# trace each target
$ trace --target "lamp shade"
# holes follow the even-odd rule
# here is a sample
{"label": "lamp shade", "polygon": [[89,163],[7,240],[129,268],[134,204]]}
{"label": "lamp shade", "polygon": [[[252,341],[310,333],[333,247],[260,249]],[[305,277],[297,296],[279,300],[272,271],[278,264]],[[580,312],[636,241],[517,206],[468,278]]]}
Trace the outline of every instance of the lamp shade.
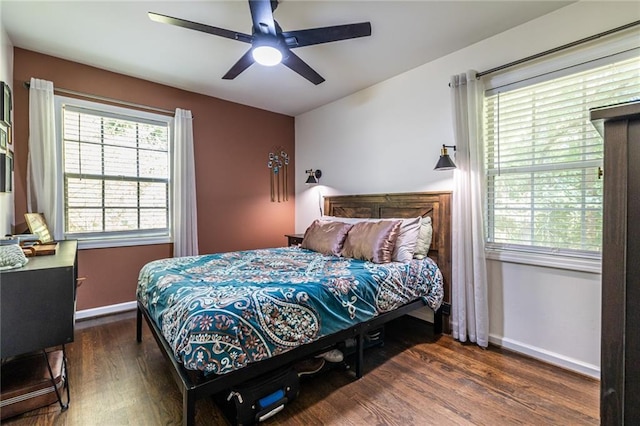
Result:
{"label": "lamp shade", "polygon": [[435,167],[434,166],[434,170],[448,170],[455,169],[456,167],[455,163],[453,162],[448,154],[444,154],[446,155],[441,155]]}
{"label": "lamp shade", "polygon": [[455,145],[451,146],[443,145],[441,150],[441,154],[437,163],[433,170],[439,171],[455,169],[456,167],[455,163],[452,160],[448,154],[447,146],[452,148],[456,149]]}
{"label": "lamp shade", "polygon": [[317,184],[317,180],[314,176],[310,174],[307,179],[305,183],[308,184]]}

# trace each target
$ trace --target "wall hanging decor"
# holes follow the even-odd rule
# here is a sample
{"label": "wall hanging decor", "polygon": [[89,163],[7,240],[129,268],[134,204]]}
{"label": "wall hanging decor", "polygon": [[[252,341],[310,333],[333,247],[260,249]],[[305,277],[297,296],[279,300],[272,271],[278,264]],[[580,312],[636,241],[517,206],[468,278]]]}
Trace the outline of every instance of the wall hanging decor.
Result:
{"label": "wall hanging decor", "polygon": [[9,149],[6,154],[5,169],[5,177],[4,192],[13,192],[13,172],[14,168],[13,163],[13,154]]}
{"label": "wall hanging decor", "polygon": [[6,169],[6,162],[7,162],[5,153],[0,153],[0,192],[7,192],[5,189],[7,185],[6,178],[7,174]]}
{"label": "wall hanging decor", "polygon": [[2,124],[0,124],[0,152],[5,152],[7,149],[9,133],[10,129],[8,129]]}
{"label": "wall hanging decor", "polygon": [[11,92],[10,88],[6,82],[0,82],[0,90],[2,94],[2,101],[0,104],[0,121],[4,122],[7,126],[11,126],[11,113],[12,105],[11,96]]}
{"label": "wall hanging decor", "polygon": [[288,175],[289,155],[280,147],[275,147],[268,155],[268,161],[267,165],[270,172],[270,196],[271,202],[275,202],[288,201]]}

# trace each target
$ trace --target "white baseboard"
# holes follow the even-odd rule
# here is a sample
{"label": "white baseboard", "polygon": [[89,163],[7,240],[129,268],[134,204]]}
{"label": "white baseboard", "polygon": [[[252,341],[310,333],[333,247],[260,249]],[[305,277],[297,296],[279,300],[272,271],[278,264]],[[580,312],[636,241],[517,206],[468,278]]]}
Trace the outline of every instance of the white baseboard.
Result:
{"label": "white baseboard", "polygon": [[539,359],[545,362],[559,366],[600,380],[600,367],[559,354],[507,338],[494,335],[490,335],[489,340],[492,344]]}
{"label": "white baseboard", "polygon": [[96,308],[94,308],[78,311],[76,313],[76,320],[80,320],[112,314],[133,310],[137,308],[137,304],[135,301],[128,302]]}

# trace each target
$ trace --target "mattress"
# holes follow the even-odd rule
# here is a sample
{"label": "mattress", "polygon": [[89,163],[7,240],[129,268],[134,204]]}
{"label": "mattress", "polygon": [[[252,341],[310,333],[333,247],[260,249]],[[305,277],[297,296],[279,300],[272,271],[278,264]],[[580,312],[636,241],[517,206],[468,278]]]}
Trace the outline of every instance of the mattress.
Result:
{"label": "mattress", "polygon": [[325,255],[296,247],[284,247],[157,260],[144,265],[139,275],[137,297],[172,349],[174,358],[189,370],[199,370],[207,374],[223,374],[243,367],[250,363],[266,359],[365,321],[420,298],[435,311],[441,304],[443,297],[442,273],[430,258],[402,263],[377,264],[361,260]]}

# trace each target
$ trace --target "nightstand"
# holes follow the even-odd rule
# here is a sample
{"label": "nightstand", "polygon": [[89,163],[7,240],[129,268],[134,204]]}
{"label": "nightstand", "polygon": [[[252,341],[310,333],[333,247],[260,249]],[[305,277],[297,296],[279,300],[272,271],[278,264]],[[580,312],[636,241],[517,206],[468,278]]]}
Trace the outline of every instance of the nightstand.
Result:
{"label": "nightstand", "polygon": [[285,238],[286,236],[288,240],[288,246],[297,246],[301,244],[303,240],[304,236],[304,234],[285,234]]}

